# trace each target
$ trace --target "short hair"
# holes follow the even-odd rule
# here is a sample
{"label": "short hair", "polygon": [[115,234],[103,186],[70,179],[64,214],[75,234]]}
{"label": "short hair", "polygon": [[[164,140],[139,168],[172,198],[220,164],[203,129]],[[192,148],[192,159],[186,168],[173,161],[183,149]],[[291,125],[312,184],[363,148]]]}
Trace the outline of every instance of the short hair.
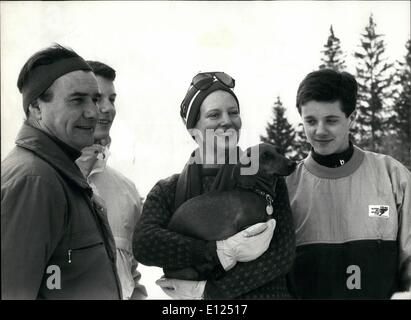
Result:
{"label": "short hair", "polygon": [[354,111],[356,107],[358,86],[357,82],[352,74],[345,72],[340,72],[330,69],[323,69],[309,73],[300,84],[297,93],[297,99],[296,106],[301,116],[301,106],[312,100],[322,102],[331,102],[340,101],[342,106],[342,110],[347,117]]}
{"label": "short hair", "polygon": [[114,81],[116,77],[116,71],[108,65],[98,61],[93,61],[87,60],[89,61],[86,61],[92,69],[94,73],[96,76],[100,76],[110,81]]}
{"label": "short hair", "polygon": [[[37,52],[31,56],[23,66],[20,72],[18,77],[17,86],[20,92],[22,92],[22,89],[26,83],[26,82],[31,71],[37,67],[43,65],[47,65],[63,59],[75,57],[79,57],[79,55],[71,49],[62,46],[58,44],[55,44],[51,46]],[[48,102],[52,100],[53,95],[49,87],[38,98],[43,101]]]}

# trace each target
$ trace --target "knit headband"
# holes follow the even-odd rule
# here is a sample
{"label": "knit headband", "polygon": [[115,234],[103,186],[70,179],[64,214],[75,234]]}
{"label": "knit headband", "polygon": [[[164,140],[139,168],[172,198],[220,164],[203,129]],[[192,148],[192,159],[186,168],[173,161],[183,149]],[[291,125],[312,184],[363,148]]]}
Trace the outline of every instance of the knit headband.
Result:
{"label": "knit headband", "polygon": [[216,79],[213,84],[207,89],[203,90],[199,90],[193,86],[189,90],[186,95],[181,106],[180,114],[186,124],[186,128],[189,129],[193,128],[196,124],[201,105],[207,96],[213,92],[220,90],[225,91],[231,94],[235,99],[239,108],[239,103],[237,98],[233,91],[227,86]]}
{"label": "knit headband", "polygon": [[23,107],[26,114],[27,114],[29,105],[52,85],[54,81],[65,74],[78,70],[83,70],[92,71],[91,67],[80,57],[71,57],[69,58],[63,59],[50,64],[39,66],[30,71],[21,91],[23,98]]}

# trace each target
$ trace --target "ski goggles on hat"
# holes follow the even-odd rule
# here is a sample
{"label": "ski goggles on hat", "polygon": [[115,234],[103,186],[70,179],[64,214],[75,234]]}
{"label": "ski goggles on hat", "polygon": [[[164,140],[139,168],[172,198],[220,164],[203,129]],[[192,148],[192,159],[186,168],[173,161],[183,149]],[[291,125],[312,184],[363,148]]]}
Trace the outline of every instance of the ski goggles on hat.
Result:
{"label": "ski goggles on hat", "polygon": [[196,75],[193,79],[191,83],[192,86],[199,90],[205,90],[209,88],[213,83],[216,79],[225,85],[230,88],[234,88],[235,84],[235,79],[223,72],[204,72]]}
{"label": "ski goggles on hat", "polygon": [[207,90],[211,88],[214,84],[223,87],[222,89],[230,92],[233,94],[231,90],[235,85],[235,81],[232,77],[227,74],[223,72],[203,72],[197,74],[192,80],[192,81],[185,97],[181,104],[180,109],[180,114],[185,125],[187,125],[188,118],[190,114],[191,107],[198,96],[202,96],[207,95]]}

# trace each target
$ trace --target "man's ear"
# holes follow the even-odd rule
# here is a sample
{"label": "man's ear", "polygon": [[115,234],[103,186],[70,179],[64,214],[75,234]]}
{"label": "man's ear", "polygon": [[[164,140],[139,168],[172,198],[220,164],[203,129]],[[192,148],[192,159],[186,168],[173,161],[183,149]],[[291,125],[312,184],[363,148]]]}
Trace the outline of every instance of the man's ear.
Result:
{"label": "man's ear", "polygon": [[34,118],[33,119],[37,120],[37,121],[42,119],[42,114],[41,109],[37,100],[37,99],[30,104],[28,108],[29,114],[30,115]]}

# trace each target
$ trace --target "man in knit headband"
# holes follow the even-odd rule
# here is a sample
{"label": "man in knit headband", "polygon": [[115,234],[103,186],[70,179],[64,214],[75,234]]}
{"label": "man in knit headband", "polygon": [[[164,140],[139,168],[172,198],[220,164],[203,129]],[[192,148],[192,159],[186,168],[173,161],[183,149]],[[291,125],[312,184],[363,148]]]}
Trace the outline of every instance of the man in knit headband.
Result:
{"label": "man in knit headband", "polygon": [[16,146],[1,164],[2,254],[1,258],[2,280],[2,298],[10,299],[121,299],[121,288],[116,269],[114,240],[108,224],[105,208],[94,196],[90,187],[74,161],[81,155],[80,149],[92,144],[98,109],[96,104],[100,95],[96,78],[88,64],[72,50],[56,45],[37,52],[23,65],[18,80],[18,87],[23,97],[23,107],[27,117],[16,139]]}
{"label": "man in knit headband", "polygon": [[79,56],[73,52],[72,56],[56,61],[53,63],[39,65],[32,68],[29,72],[30,64],[25,65],[26,72],[22,72],[18,80],[18,86],[19,90],[22,94],[23,100],[23,108],[26,115],[28,114],[29,105],[35,100],[43,95],[48,90],[55,80],[64,75],[73,71],[79,70],[92,71],[89,65]]}

